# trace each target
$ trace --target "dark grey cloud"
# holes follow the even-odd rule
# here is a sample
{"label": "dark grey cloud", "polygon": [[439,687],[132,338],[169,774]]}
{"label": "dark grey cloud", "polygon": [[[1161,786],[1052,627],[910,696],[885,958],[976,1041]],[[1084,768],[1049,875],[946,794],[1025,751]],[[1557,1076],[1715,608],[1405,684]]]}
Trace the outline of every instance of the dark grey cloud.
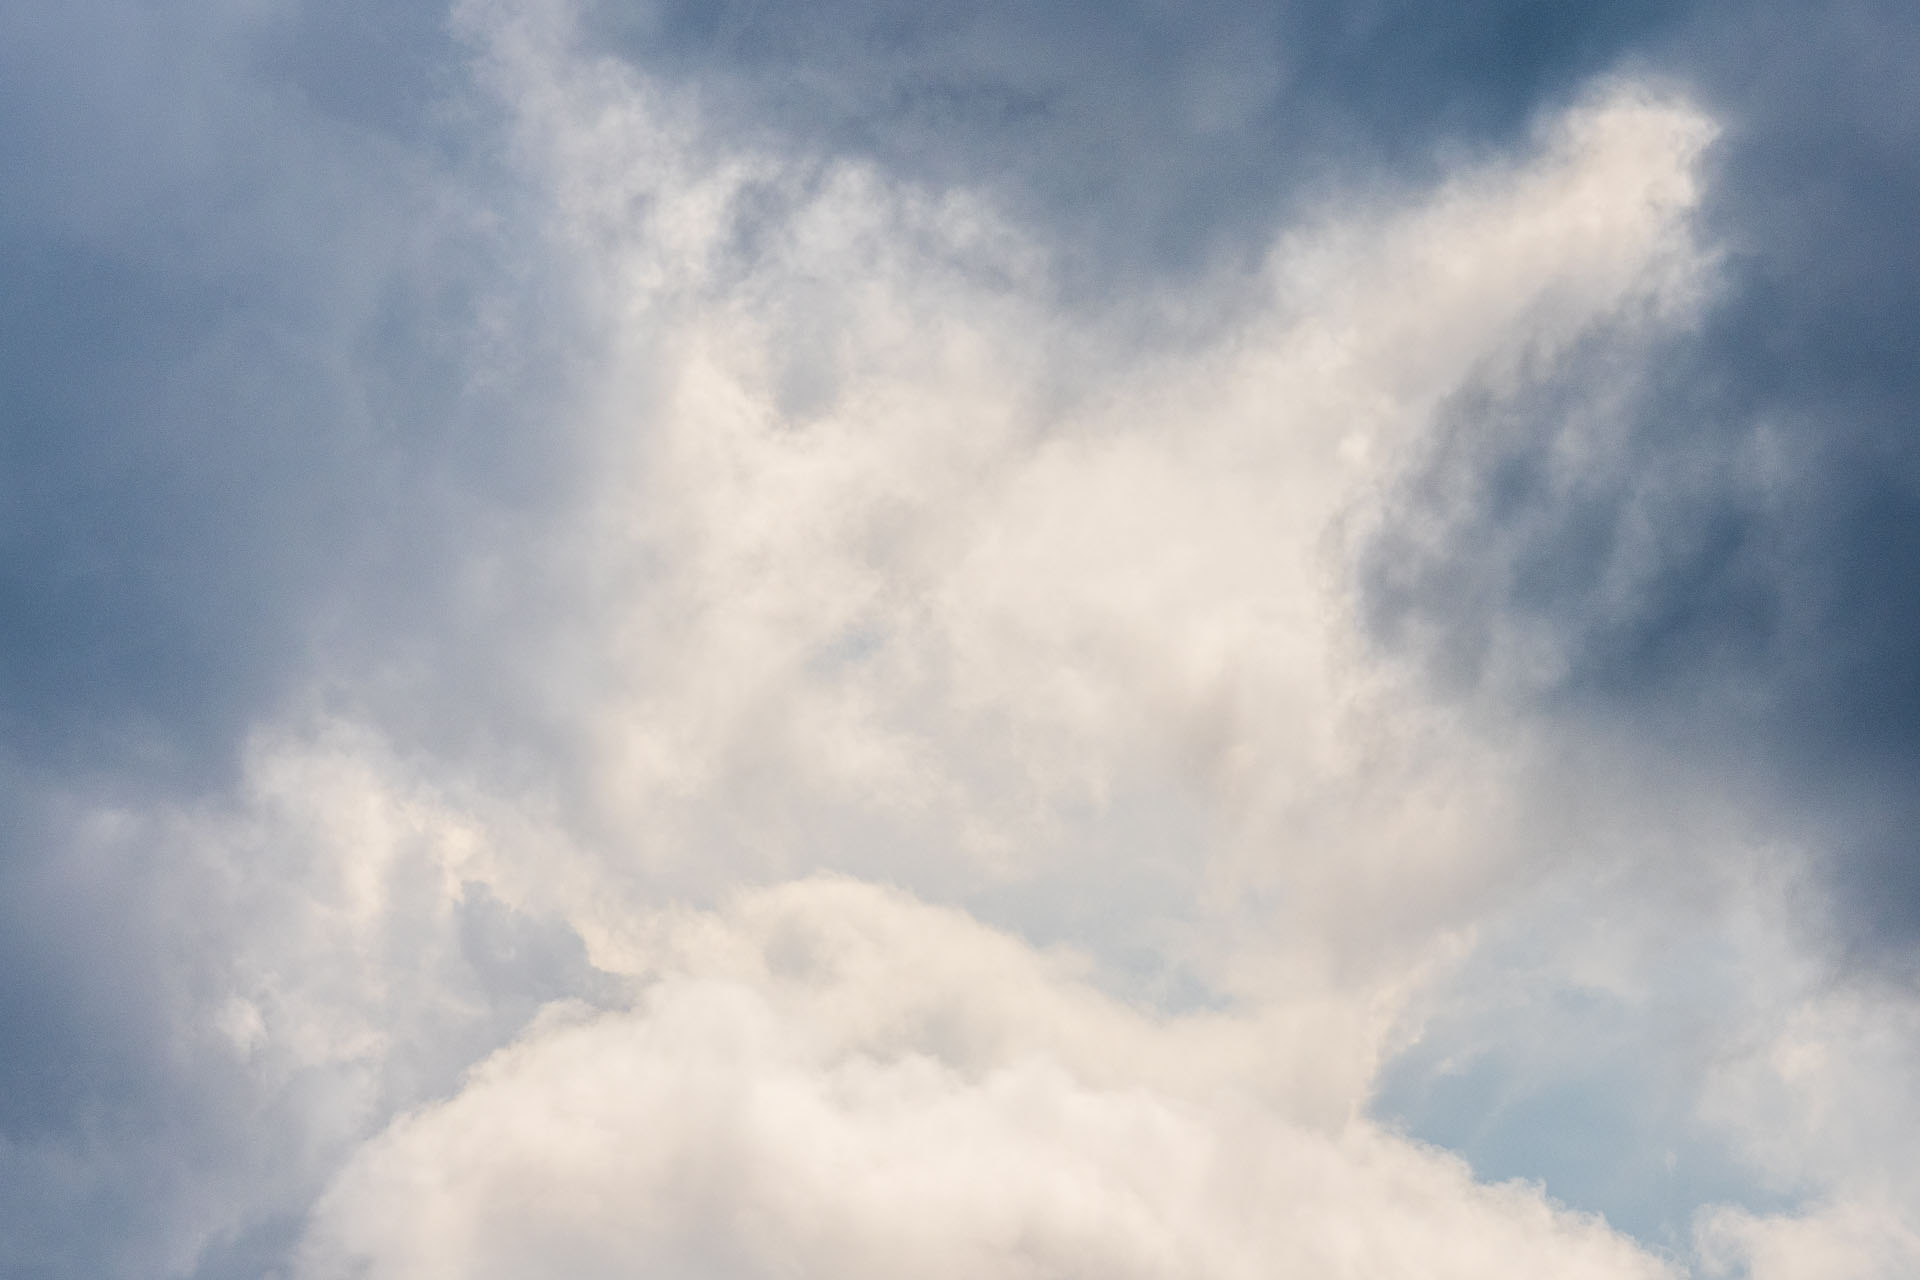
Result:
{"label": "dark grey cloud", "polygon": [[[445,527],[457,502],[523,506],[551,495],[567,463],[566,441],[525,429],[554,381],[566,335],[563,281],[532,278],[537,229],[515,224],[512,189],[484,187],[473,121],[442,122],[424,105],[463,61],[432,7],[376,18],[362,6],[267,16],[199,8],[172,20],[142,5],[28,6],[10,6],[3,38],[8,126],[0,136],[0,162],[12,177],[0,209],[0,578],[0,723],[12,755],[56,770],[137,767],[185,777],[218,770],[247,720],[311,663],[329,621],[360,604],[362,620],[431,586],[470,533]],[[477,317],[488,306],[518,313],[515,351],[482,350]]]}
{"label": "dark grey cloud", "polygon": [[1386,2],[1296,5],[1217,0],[1202,5],[996,2],[934,7],[895,0],[832,0],[804,6],[666,1],[650,5],[590,4],[585,38],[691,88],[734,126],[785,146],[870,157],[895,174],[992,190],[1060,249],[1075,293],[1125,292],[1221,260],[1265,251],[1276,219],[1337,189],[1415,181],[1438,173],[1444,153],[1497,144],[1522,132],[1543,103],[1561,99],[1673,19],[1673,6],[1646,3],[1543,5],[1501,0],[1438,7]]}
{"label": "dark grey cloud", "polygon": [[[1714,155],[1702,234],[1727,251],[1722,292],[1698,329],[1653,352],[1626,351],[1614,335],[1592,334],[1583,358],[1512,399],[1461,397],[1443,441],[1409,481],[1407,518],[1373,550],[1369,607],[1382,637],[1420,649],[1453,682],[1535,701],[1574,721],[1645,736],[1771,794],[1793,836],[1831,848],[1842,944],[1889,958],[1920,938],[1920,660],[1920,278],[1912,212],[1920,203],[1920,93],[1906,69],[1920,49],[1920,20],[1899,5],[1848,4],[1818,13],[1785,4],[1703,9],[1648,56],[1685,82],[1727,127]],[[1554,449],[1620,386],[1635,388],[1602,456],[1577,475],[1555,467]],[[1522,633],[1555,652],[1552,675],[1506,680],[1494,655]]]}
{"label": "dark grey cloud", "polygon": [[[28,0],[0,20],[0,454],[0,1205],[0,1272],[42,1276],[162,1275],[192,1269],[203,1245],[205,1275],[261,1275],[285,1247],[344,1133],[325,1131],[351,1081],[311,1071],[265,1085],[207,1030],[246,911],[222,925],[224,873],[161,821],[101,844],[88,824],[102,813],[180,813],[235,787],[248,730],[335,670],[366,670],[444,645],[458,565],[504,526],[524,535],[560,502],[573,464],[568,438],[546,427],[565,395],[566,362],[588,354],[571,325],[570,278],[542,257],[539,222],[497,163],[497,122],[457,89],[466,63],[439,6],[43,4]],[[378,1087],[387,1109],[450,1087],[464,1065],[510,1037],[544,999],[605,995],[571,934],[476,898],[455,927],[414,920],[389,957],[459,995],[401,1012],[413,1041]],[[300,884],[297,832],[245,849],[236,876]]]}

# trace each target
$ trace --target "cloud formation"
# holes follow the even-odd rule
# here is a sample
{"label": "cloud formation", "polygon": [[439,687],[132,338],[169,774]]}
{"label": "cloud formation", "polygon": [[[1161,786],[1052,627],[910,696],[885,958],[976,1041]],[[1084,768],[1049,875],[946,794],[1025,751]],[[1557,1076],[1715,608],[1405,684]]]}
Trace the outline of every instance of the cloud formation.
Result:
{"label": "cloud formation", "polygon": [[563,1012],[487,1064],[453,1102],[405,1119],[360,1153],[321,1203],[298,1275],[518,1276],[557,1265],[583,1277],[651,1272],[723,1276],[826,1274],[1233,1276],[1303,1268],[1330,1275],[1521,1275],[1545,1267],[1574,1276],[1655,1277],[1668,1271],[1596,1222],[1550,1208],[1531,1187],[1477,1187],[1460,1161],[1362,1127],[1330,1130],[1289,1121],[1285,1073],[1248,1069],[1246,1049],[1283,1041],[1211,1016],[1158,1024],[1094,994],[1039,956],[965,918],[848,882],[814,881],[748,899],[726,916],[683,922],[688,968],[659,974],[640,1010],[580,1022]]}
{"label": "cloud formation", "polygon": [[50,1275],[866,1274],[1896,1276],[1913,1268],[1916,1003],[1907,974],[1902,381],[1900,263],[1894,205],[1850,193],[1857,174],[1910,183],[1896,59],[1913,23],[1867,6],[1796,38],[1818,65],[1858,71],[1829,99],[1781,70],[1804,114],[1762,100],[1735,69],[1792,21],[1763,8],[1755,46],[1730,44],[1722,8],[1466,6],[1436,26],[1409,12],[986,5],[965,17],[837,1],[810,12],[484,0],[434,7],[197,6],[175,27],[105,0],[67,18],[30,3],[1,20],[9,162],[46,178],[6,197],[4,574],[0,882],[0,1269]]}
{"label": "cloud formation", "polygon": [[[1787,7],[1764,6],[1733,20],[1709,8],[1695,17],[1681,57],[1709,109],[1732,121],[1702,220],[1723,251],[1723,295],[1695,331],[1638,364],[1635,390],[1603,408],[1612,438],[1577,474],[1554,465],[1572,435],[1590,436],[1597,388],[1618,388],[1622,370],[1603,355],[1543,382],[1488,432],[1478,401],[1462,405],[1462,426],[1438,445],[1421,498],[1421,540],[1375,577],[1379,611],[1392,623],[1431,629],[1455,678],[1492,679],[1505,695],[1559,705],[1578,718],[1619,717],[1670,748],[1757,776],[1758,789],[1816,828],[1845,903],[1838,927],[1861,952],[1910,969],[1916,909],[1909,778],[1913,767],[1912,614],[1906,607],[1914,485],[1911,440],[1911,247],[1894,209],[1915,181],[1907,158],[1917,122],[1913,91],[1894,68],[1912,26],[1882,6],[1856,5],[1821,23]],[[1551,671],[1490,673],[1486,662],[1520,633],[1551,654]]]}

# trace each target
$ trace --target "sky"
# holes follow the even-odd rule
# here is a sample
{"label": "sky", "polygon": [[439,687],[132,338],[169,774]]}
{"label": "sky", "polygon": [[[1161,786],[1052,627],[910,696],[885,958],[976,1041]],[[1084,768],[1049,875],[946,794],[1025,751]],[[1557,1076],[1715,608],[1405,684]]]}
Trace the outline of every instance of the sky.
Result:
{"label": "sky", "polygon": [[0,9],[0,1192],[0,1271],[10,1276],[222,1280],[836,1277],[1895,1280],[1920,1269],[1920,627],[1920,14],[1904,3],[1529,3],[759,0],[16,0]]}

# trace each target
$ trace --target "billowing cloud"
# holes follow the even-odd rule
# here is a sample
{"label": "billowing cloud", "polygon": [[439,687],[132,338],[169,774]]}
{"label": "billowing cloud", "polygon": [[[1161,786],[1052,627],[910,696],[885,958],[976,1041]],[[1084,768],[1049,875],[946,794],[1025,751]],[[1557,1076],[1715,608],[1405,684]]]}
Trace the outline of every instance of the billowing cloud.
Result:
{"label": "billowing cloud", "polygon": [[1528,1275],[1542,1268],[1580,1277],[1659,1277],[1669,1270],[1592,1220],[1551,1208],[1532,1186],[1477,1187],[1460,1161],[1365,1127],[1300,1119],[1288,1073],[1259,1060],[1319,1050],[1316,1039],[1210,1016],[1152,1021],[1073,982],[1071,972],[964,917],[851,883],[822,880],[750,898],[726,915],[675,922],[684,967],[660,972],[639,1011],[584,1020],[563,1010],[479,1069],[456,1100],[404,1119],[359,1154],[322,1202],[297,1275],[517,1276],[559,1265],[576,1275],[1009,1275],[1248,1276],[1301,1268],[1328,1275]]}
{"label": "billowing cloud", "polygon": [[[1191,22],[1145,6],[982,6],[966,17],[833,2],[807,18],[737,7],[466,0],[441,10],[202,5],[170,27],[133,5],[18,6],[4,23],[10,163],[46,177],[6,199],[4,582],[0,884],[0,1268],[50,1275],[868,1274],[1890,1276],[1912,1269],[1915,1006],[1905,964],[1904,468],[1898,297],[1894,223],[1840,173],[1910,182],[1893,59],[1911,22],[1861,6],[1799,44],[1860,76],[1792,121],[1744,87],[1719,9],[1466,6],[1435,26],[1392,4],[1345,16],[1217,4]],[[1827,215],[1860,249],[1821,251]]]}

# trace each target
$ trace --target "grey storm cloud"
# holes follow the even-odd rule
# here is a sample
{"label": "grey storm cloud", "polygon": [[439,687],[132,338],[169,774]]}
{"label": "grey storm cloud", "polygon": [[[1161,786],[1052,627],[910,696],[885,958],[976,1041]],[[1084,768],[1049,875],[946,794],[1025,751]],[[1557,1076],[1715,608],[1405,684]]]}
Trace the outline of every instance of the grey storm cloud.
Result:
{"label": "grey storm cloud", "polygon": [[749,3],[591,4],[582,21],[592,39],[657,73],[689,84],[749,132],[793,139],[804,147],[873,157],[890,170],[937,182],[963,181],[997,190],[1069,252],[1070,287],[1091,297],[1261,251],[1274,222],[1334,188],[1430,178],[1444,149],[1486,147],[1519,137],[1544,103],[1565,100],[1585,77],[1607,70],[1636,42],[1675,26],[1674,6],[1641,3],[1544,6],[1524,3],[1291,5],[1219,0],[1193,7],[1148,3],[979,4],[962,8],[854,0],[796,7]]}
{"label": "grey storm cloud", "polygon": [[[1605,334],[1594,334],[1587,357],[1509,399],[1462,396],[1441,443],[1409,482],[1411,519],[1374,550],[1369,605],[1387,642],[1412,644],[1463,687],[1498,688],[1577,722],[1597,719],[1748,776],[1832,846],[1841,936],[1864,953],[1903,963],[1920,931],[1920,857],[1912,781],[1920,761],[1920,615],[1913,584],[1920,579],[1920,457],[1915,454],[1920,280],[1909,216],[1920,190],[1920,97],[1904,69],[1920,31],[1898,6],[1846,5],[1818,15],[1789,5],[1701,10],[1652,57],[1689,81],[1729,126],[1715,153],[1712,194],[1701,216],[1724,251],[1720,291],[1699,327],[1628,371]],[[1554,460],[1599,395],[1630,384],[1601,454],[1575,471]],[[1503,673],[1493,655],[1520,632],[1543,638],[1556,656],[1546,672]]]}
{"label": "grey storm cloud", "polygon": [[[469,508],[536,516],[565,484],[566,440],[525,435],[530,405],[554,403],[567,325],[563,278],[525,271],[539,236],[516,223],[511,191],[497,190],[484,222],[466,220],[453,195],[486,167],[470,126],[432,114],[458,52],[433,8],[22,5],[0,19],[0,414],[0,1096],[0,1268],[17,1275],[155,1274],[173,1268],[181,1223],[218,1224],[222,1205],[265,1191],[269,1213],[232,1243],[234,1275],[259,1274],[288,1229],[274,1207],[301,1162],[281,1151],[263,1168],[244,1153],[297,1142],[237,1075],[183,1067],[177,1017],[193,986],[165,963],[190,948],[181,921],[215,908],[197,852],[153,829],[104,859],[75,834],[72,815],[91,806],[185,803],[231,786],[250,724],[285,701],[314,669],[368,650],[356,620],[386,637],[373,648],[404,658],[410,632],[447,613],[448,566],[483,536],[457,516]],[[479,906],[467,933],[483,970],[501,972],[515,917]],[[485,386],[473,378],[488,310],[516,318],[512,348],[487,354]],[[271,843],[250,855],[269,868],[289,855]]]}
{"label": "grey storm cloud", "polygon": [[[487,161],[471,153],[473,129],[435,118],[429,105],[459,54],[437,13],[349,6],[268,12],[202,7],[167,16],[145,5],[27,6],[6,17],[6,198],[0,216],[6,438],[0,526],[6,618],[0,716],[14,762],[64,773],[129,766],[189,777],[218,775],[250,716],[284,692],[287,675],[323,655],[332,624],[376,595],[375,613],[404,617],[473,532],[447,528],[458,505],[533,508],[564,479],[565,440],[527,437],[523,420],[553,385],[566,337],[563,275],[527,273],[538,232],[515,224],[511,191],[496,190],[482,221],[468,220],[456,201]],[[483,351],[482,314],[516,315],[512,350]]]}

